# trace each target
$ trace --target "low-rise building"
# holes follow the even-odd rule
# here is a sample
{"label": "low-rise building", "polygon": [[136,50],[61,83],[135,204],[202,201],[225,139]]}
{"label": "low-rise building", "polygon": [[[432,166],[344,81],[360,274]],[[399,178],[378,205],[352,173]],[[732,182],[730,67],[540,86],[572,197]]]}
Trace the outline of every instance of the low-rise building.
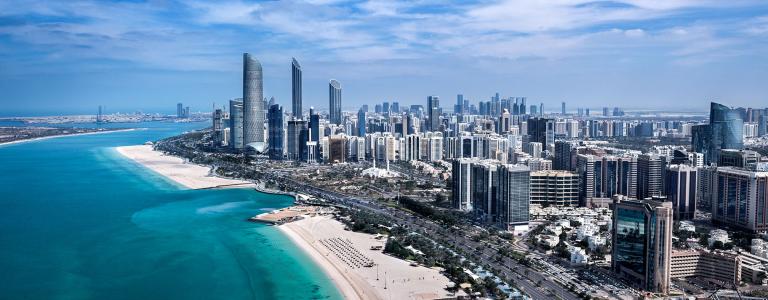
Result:
{"label": "low-rise building", "polygon": [[735,253],[723,251],[710,251],[702,249],[695,250],[673,250],[671,256],[671,279],[679,278],[696,277],[707,280],[718,285],[727,287],[736,286],[740,283],[741,277],[741,258]]}

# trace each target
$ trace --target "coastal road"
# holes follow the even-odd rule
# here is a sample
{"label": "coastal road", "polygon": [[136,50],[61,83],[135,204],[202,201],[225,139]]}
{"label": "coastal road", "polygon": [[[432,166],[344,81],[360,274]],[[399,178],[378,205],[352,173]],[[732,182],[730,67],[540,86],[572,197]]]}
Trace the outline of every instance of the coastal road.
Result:
{"label": "coastal road", "polygon": [[[291,185],[299,190],[345,206],[363,209],[389,217],[395,223],[406,226],[428,237],[440,237],[445,240],[452,241],[453,246],[467,253],[473,253],[479,256],[481,265],[486,265],[499,271],[501,276],[513,279],[512,284],[517,285],[520,290],[535,299],[554,299],[579,300],[578,296],[554,281],[551,277],[544,276],[537,271],[521,264],[515,260],[506,257],[500,262],[494,258],[498,255],[496,249],[501,245],[491,241],[485,241],[481,244],[472,240],[469,236],[461,234],[455,234],[442,226],[424,218],[418,217],[399,210],[383,206],[375,202],[346,195],[307,184],[286,176],[273,175],[275,179]],[[483,246],[482,251],[477,250],[479,246]],[[540,287],[535,286],[540,283]]]}

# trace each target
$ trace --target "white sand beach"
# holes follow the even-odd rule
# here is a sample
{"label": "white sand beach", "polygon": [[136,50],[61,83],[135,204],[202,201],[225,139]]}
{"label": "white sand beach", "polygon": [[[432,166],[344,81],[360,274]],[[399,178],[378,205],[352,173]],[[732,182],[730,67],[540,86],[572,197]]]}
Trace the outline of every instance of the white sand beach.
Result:
{"label": "white sand beach", "polygon": [[120,132],[133,131],[138,129],[131,128],[129,129],[124,129],[104,131],[100,131],[80,133],[68,134],[54,135],[42,137],[27,139],[13,141],[0,143],[0,146],[4,146],[9,145],[25,143],[37,141],[50,139],[67,137],[88,135],[103,134]]}
{"label": "white sand beach", "polygon": [[223,188],[254,188],[255,184],[243,180],[227,179],[210,175],[210,167],[203,166],[185,162],[184,160],[178,157],[166,155],[161,152],[153,150],[151,145],[138,145],[136,146],[129,146],[117,147],[116,150],[124,156],[190,189]]}
{"label": "white sand beach", "polygon": [[[452,283],[436,269],[427,268],[422,266],[412,266],[406,261],[385,254],[380,250],[371,250],[371,246],[384,246],[385,239],[378,240],[372,235],[344,230],[344,225],[328,216],[315,216],[277,226],[311,257],[331,278],[346,299],[432,299],[454,297],[444,289]],[[373,262],[374,267],[365,267],[366,262]]]}

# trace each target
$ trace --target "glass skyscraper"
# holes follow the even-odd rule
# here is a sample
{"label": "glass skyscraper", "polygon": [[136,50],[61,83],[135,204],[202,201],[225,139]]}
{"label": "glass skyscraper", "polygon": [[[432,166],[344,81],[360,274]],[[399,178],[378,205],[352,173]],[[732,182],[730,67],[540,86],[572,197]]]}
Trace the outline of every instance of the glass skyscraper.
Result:
{"label": "glass skyscraper", "polygon": [[613,222],[612,269],[614,273],[632,283],[635,287],[646,291],[667,294],[669,289],[673,218],[672,202],[659,202],[651,200],[626,200],[617,197],[614,202]]}
{"label": "glass skyscraper", "polygon": [[283,146],[284,138],[283,109],[279,104],[275,104],[270,107],[268,113],[268,126],[269,130],[268,143],[268,152],[270,158],[279,160],[283,158],[283,153],[284,151]]}
{"label": "glass skyscraper", "polygon": [[230,100],[229,104],[230,116],[230,146],[235,150],[242,150],[244,146],[243,141],[243,102],[238,99],[236,100]]}
{"label": "glass skyscraper", "polygon": [[341,92],[342,92],[340,84],[337,80],[333,79],[329,81],[329,98],[330,118],[330,122],[333,124],[340,125],[342,120],[341,111],[341,105],[342,97]]}
{"label": "glass skyscraper", "polygon": [[712,102],[711,104],[709,125],[694,126],[692,130],[692,143],[693,151],[703,153],[705,164],[718,161],[720,149],[743,149],[743,120],[739,111],[728,107],[718,103]]}
{"label": "glass skyscraper", "polygon": [[300,65],[296,59],[292,57],[292,109],[293,117],[297,119],[302,119],[302,70]]}
{"label": "glass skyscraper", "polygon": [[265,119],[264,108],[262,67],[259,61],[251,56],[249,53],[243,53],[243,61],[243,143],[245,147],[252,147],[259,152],[264,150],[264,127]]}

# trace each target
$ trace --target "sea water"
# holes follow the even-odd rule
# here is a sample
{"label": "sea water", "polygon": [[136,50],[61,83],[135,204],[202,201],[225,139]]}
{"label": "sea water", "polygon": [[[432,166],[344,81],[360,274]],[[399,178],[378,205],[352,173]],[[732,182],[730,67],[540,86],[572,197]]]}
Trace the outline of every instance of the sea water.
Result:
{"label": "sea water", "polygon": [[342,298],[328,277],[298,248],[276,228],[246,221],[250,216],[290,205],[291,197],[261,193],[248,189],[206,190],[188,190],[122,156],[113,149],[117,146],[136,145],[208,126],[208,123],[154,123],[110,124],[109,127],[130,127],[143,128],[134,131],[56,138],[12,145],[0,146],[0,299],[337,299]]}

